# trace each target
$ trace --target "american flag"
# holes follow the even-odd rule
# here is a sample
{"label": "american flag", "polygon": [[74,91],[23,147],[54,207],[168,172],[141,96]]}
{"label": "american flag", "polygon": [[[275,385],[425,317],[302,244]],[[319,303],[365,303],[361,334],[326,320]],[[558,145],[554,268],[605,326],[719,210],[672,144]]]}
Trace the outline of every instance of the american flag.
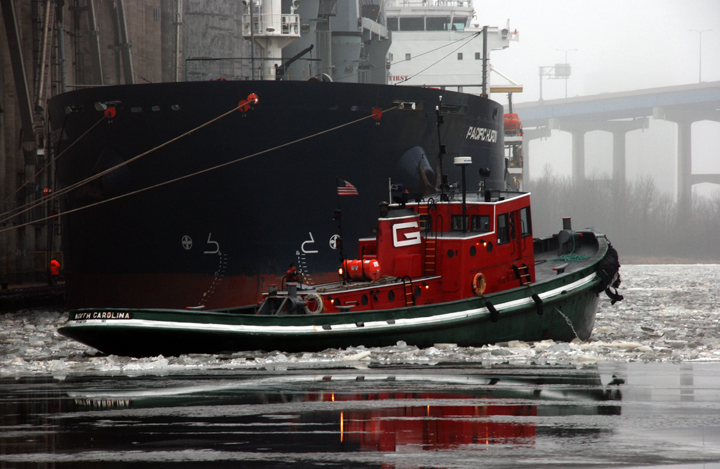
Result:
{"label": "american flag", "polygon": [[359,195],[357,189],[350,182],[337,178],[337,188],[338,196],[348,196]]}

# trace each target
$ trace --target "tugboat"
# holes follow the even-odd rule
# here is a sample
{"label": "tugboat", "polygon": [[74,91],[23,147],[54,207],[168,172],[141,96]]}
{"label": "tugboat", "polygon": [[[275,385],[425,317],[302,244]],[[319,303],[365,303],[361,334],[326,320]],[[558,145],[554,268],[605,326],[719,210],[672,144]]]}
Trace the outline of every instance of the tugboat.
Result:
{"label": "tugboat", "polygon": [[[68,323],[59,329],[59,333],[110,354],[140,356],[216,353],[250,350],[314,351],[355,346],[375,347],[393,345],[399,341],[425,348],[438,343],[452,343],[462,346],[477,346],[511,340],[527,341],[588,339],[591,334],[600,293],[605,291],[615,303],[623,298],[616,292],[620,283],[618,254],[604,235],[591,230],[572,230],[571,219],[563,219],[563,230],[547,238],[533,239],[529,192],[484,189],[468,193],[465,183],[449,185],[444,178],[440,193],[410,202],[400,193],[392,203],[382,203],[374,238],[360,239],[357,260],[341,259],[338,282],[312,286],[294,281],[270,286],[259,304],[225,309],[82,309],[71,311]],[[471,164],[471,157],[461,156],[453,158],[465,181],[465,168]],[[489,169],[480,168],[480,177],[489,177]],[[335,217],[340,224],[343,217],[338,209]]]}

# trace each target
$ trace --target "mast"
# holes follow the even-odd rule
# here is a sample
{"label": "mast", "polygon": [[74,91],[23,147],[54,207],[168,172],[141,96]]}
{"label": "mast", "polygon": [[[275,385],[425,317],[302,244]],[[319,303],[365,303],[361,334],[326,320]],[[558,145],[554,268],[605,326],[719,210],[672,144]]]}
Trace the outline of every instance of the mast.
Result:
{"label": "mast", "polygon": [[487,86],[488,78],[488,72],[487,74],[488,66],[488,46],[487,42],[488,38],[488,26],[483,26],[482,34],[483,36],[483,44],[482,77],[482,92],[481,97],[488,98]]}
{"label": "mast", "polygon": [[102,69],[100,38],[100,32],[98,28],[94,4],[94,0],[87,0],[87,8],[86,12],[88,20],[90,38],[89,42],[90,48],[90,54],[93,78],[93,84],[104,85],[104,81]]}
{"label": "mast", "polygon": [[282,65],[282,49],[292,42],[300,37],[300,17],[295,12],[299,3],[293,1],[290,14],[282,14],[281,0],[266,0],[259,4],[259,10],[256,17],[254,10],[255,0],[251,0],[247,5],[249,9],[249,14],[243,16],[243,37],[251,40],[251,58],[252,78],[255,79],[254,73],[255,69],[254,64],[255,59],[254,52],[255,43],[263,49],[262,74],[263,80],[276,80],[276,68]]}
{"label": "mast", "polygon": [[134,84],[135,82],[134,76],[135,76],[130,48],[131,46],[129,40],[126,17],[125,10],[124,0],[116,0],[117,21],[118,25],[120,42],[119,46],[121,50],[122,61],[124,76],[124,80],[125,84]]}

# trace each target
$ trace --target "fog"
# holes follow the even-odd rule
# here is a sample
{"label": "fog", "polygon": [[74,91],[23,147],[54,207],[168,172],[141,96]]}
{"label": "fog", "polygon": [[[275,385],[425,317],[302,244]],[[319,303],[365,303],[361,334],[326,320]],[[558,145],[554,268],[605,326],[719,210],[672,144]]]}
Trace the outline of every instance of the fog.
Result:
{"label": "fog", "polygon": [[[568,81],[543,77],[542,96],[544,100],[560,99],[570,97],[697,83],[699,79],[699,40],[702,35],[702,82],[720,81],[720,0],[702,0],[684,2],[669,0],[606,1],[602,2],[559,0],[534,1],[528,0],[509,0],[505,2],[476,2],[477,23],[503,26],[510,18],[510,27],[519,31],[520,41],[511,43],[509,50],[495,52],[491,58],[492,66],[524,86],[523,93],[513,95],[514,102],[535,102],[540,98],[539,68],[567,61],[573,68]],[[628,133],[626,141],[626,175],[629,182],[646,177],[653,179],[659,192],[676,196],[677,125],[671,122],[651,119],[648,128]],[[551,138],[532,141],[528,149],[528,178],[539,178],[549,169],[558,176],[571,175],[571,137],[569,133],[553,130]],[[692,173],[720,173],[720,122],[700,121],[692,125]],[[612,137],[609,133],[597,131],[586,133],[585,156],[586,177],[590,178],[610,176],[612,172]],[[711,183],[693,186],[694,195],[711,197],[720,187]],[[492,95],[506,106],[506,95]],[[491,80],[497,84],[506,82],[495,74]],[[692,30],[709,30],[701,34]]]}
{"label": "fog", "polygon": [[[676,196],[676,185],[677,125],[673,122],[650,119],[648,128],[626,133],[626,177],[629,182],[633,182],[639,178],[650,177],[655,181],[657,189],[662,193]],[[570,133],[553,129],[551,138],[531,141],[528,149],[527,168],[529,179],[543,177],[548,167],[554,174],[569,177],[571,173],[571,150],[572,138]],[[692,174],[720,173],[720,122],[700,121],[692,124]],[[585,165],[587,178],[611,177],[612,173],[612,136],[609,132],[593,131],[585,134]],[[705,197],[710,197],[720,190],[720,186],[711,184],[700,184],[693,186],[693,194]]]}
{"label": "fog", "polygon": [[[511,29],[518,29],[520,40],[512,43],[508,50],[494,53],[491,58],[493,66],[524,86],[524,93],[515,96],[516,102],[538,101],[539,95],[539,66],[550,66],[565,62],[566,49],[568,62],[572,67],[572,74],[567,83],[568,97],[698,83],[699,33],[688,30],[713,30],[702,33],[702,81],[720,81],[720,2],[716,0],[608,0],[601,2],[578,0],[509,0],[502,2],[476,1],[477,23],[503,26],[509,18]],[[547,78],[543,78],[543,99],[565,98],[565,81]],[[502,82],[501,77],[493,76],[493,82]]]}

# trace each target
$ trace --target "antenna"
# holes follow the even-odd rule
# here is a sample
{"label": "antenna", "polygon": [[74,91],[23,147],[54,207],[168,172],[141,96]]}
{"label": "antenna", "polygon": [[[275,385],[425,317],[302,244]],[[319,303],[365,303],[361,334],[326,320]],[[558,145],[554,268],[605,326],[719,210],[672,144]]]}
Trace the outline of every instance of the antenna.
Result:
{"label": "antenna", "polygon": [[438,154],[438,158],[440,170],[440,184],[441,200],[447,200],[447,196],[445,195],[446,183],[447,185],[446,177],[443,170],[443,156],[446,152],[446,148],[444,144],[442,144],[440,130],[441,126],[444,122],[444,117],[441,111],[442,95],[440,95],[439,98],[440,105],[436,106],[437,128],[438,141],[439,149]]}
{"label": "antenna", "polygon": [[454,164],[461,167],[462,171],[462,215],[463,233],[467,232],[468,227],[466,211],[467,208],[466,203],[466,167],[472,164],[472,157],[468,156],[459,156],[454,158]]}

